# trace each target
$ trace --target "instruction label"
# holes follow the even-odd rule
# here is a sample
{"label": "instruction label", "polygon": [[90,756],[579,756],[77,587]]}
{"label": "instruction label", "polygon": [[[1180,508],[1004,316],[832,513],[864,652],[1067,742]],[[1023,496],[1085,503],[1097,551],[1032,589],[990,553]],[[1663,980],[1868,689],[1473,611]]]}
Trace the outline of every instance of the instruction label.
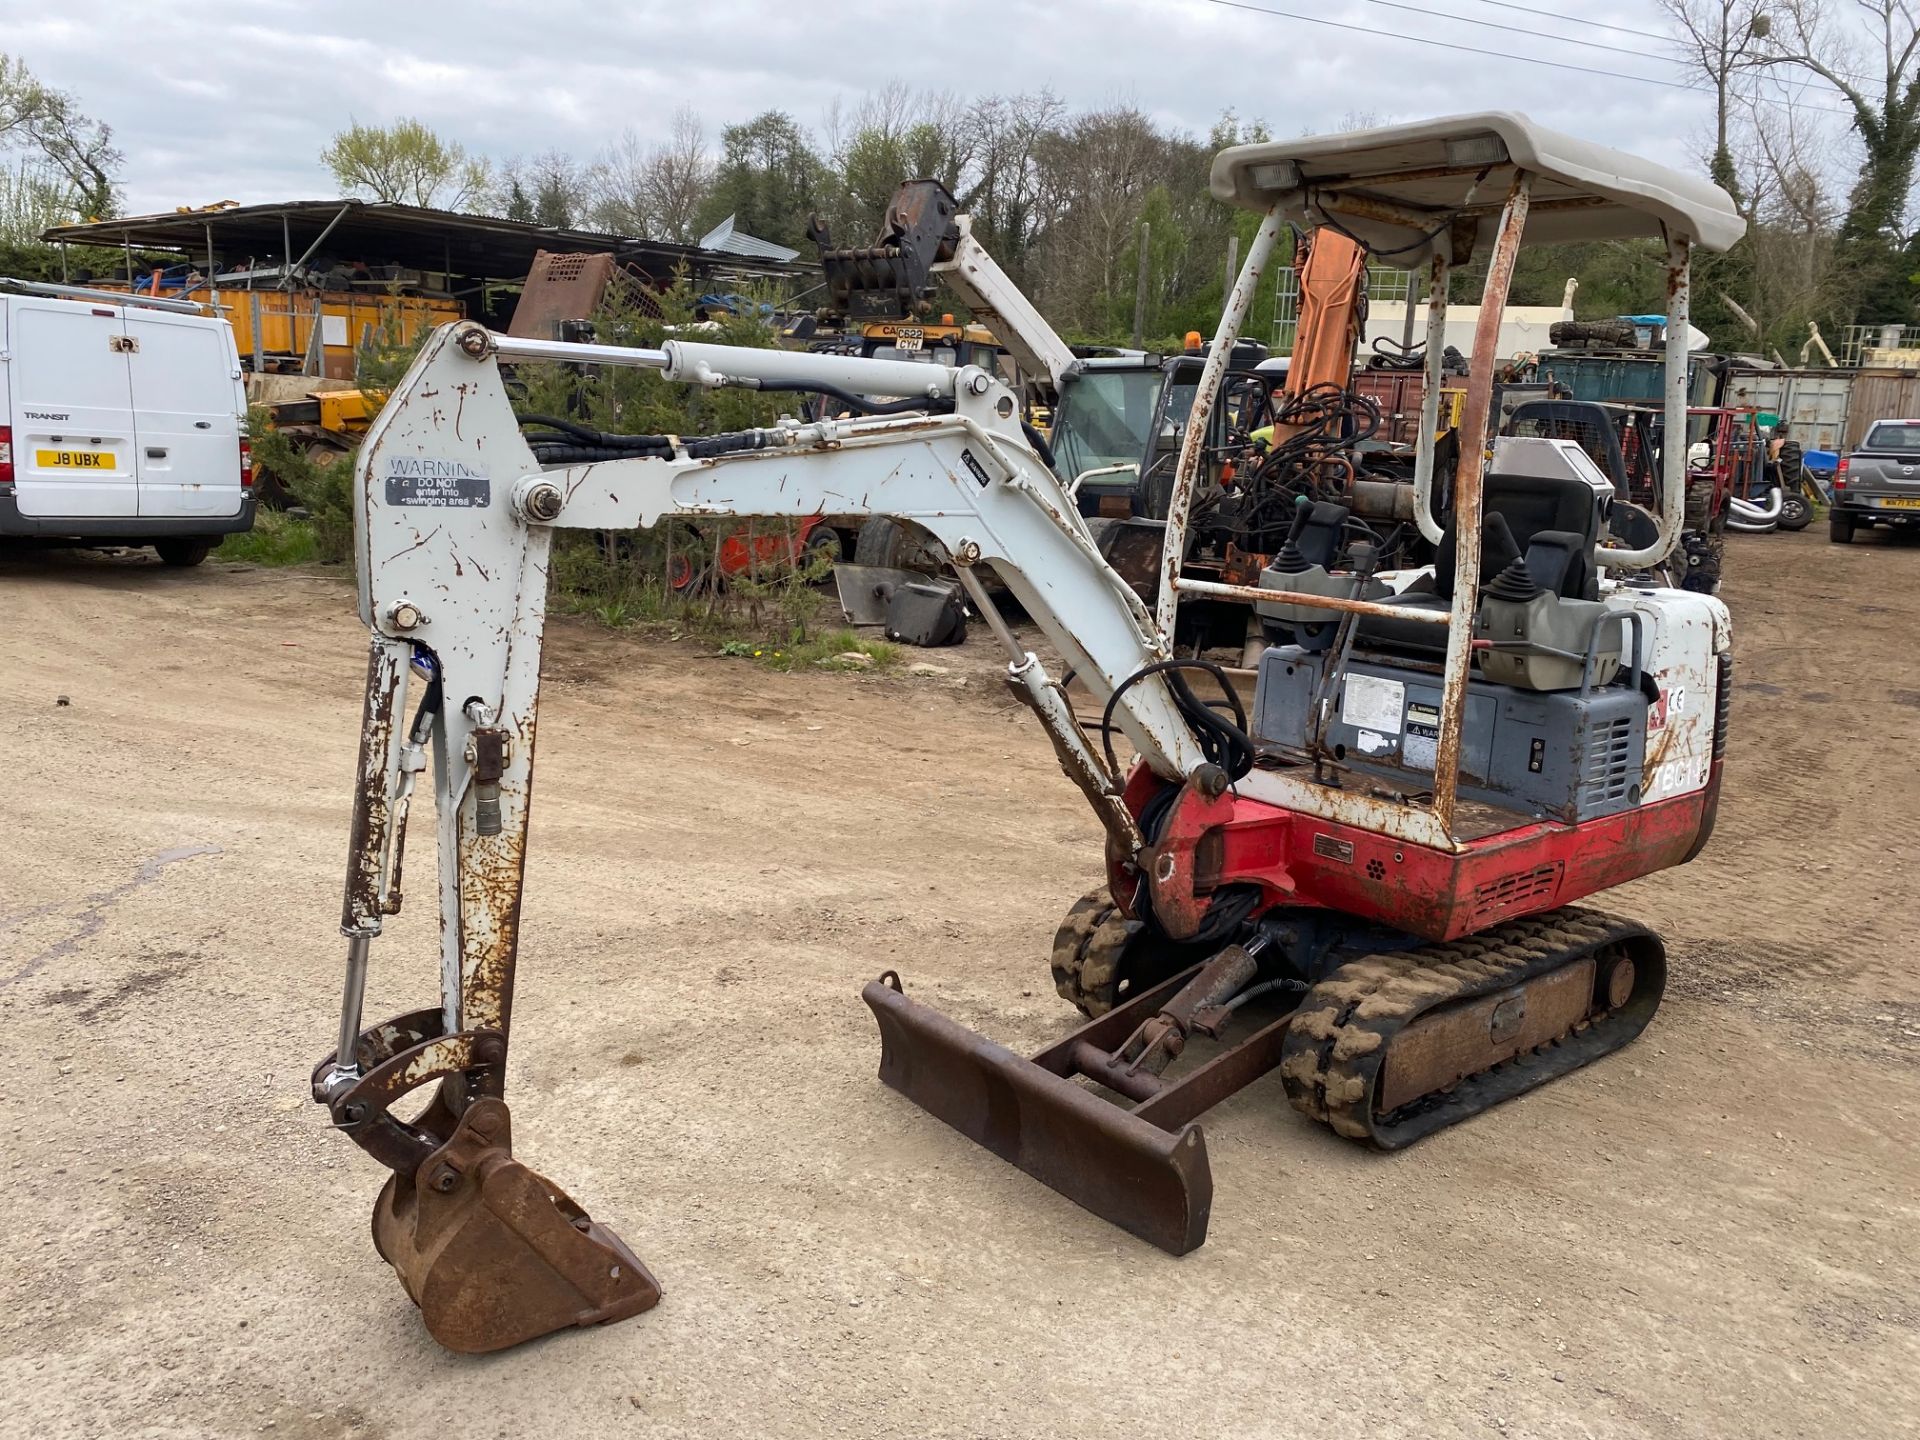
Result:
{"label": "instruction label", "polygon": [[1348,725],[1398,736],[1401,732],[1405,692],[1405,683],[1381,677],[1353,674],[1345,678],[1340,719]]}
{"label": "instruction label", "polygon": [[464,462],[421,457],[397,457],[388,461],[384,479],[386,504],[419,508],[475,508],[491,505],[491,487],[487,472]]}

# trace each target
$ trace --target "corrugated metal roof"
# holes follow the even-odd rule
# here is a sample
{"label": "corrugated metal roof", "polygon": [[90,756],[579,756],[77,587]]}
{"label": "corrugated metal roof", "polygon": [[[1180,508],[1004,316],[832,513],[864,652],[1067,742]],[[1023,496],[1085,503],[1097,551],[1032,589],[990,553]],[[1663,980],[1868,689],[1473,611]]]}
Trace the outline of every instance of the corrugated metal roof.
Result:
{"label": "corrugated metal roof", "polygon": [[700,249],[740,256],[762,259],[783,265],[796,259],[799,253],[796,249],[787,247],[749,235],[736,229],[736,215],[730,215],[698,242]]}
{"label": "corrugated metal roof", "polygon": [[682,266],[701,278],[717,275],[766,276],[790,273],[795,251],[724,250],[649,240],[574,227],[553,227],[395,203],[353,199],[332,199],[188,210],[56,226],[43,233],[46,241],[113,247],[178,250],[197,260],[210,244],[221,260],[278,257],[290,247],[295,260],[324,236],[323,252],[334,257],[377,261],[482,280],[517,281],[529,273],[536,251],[608,252],[663,282]]}

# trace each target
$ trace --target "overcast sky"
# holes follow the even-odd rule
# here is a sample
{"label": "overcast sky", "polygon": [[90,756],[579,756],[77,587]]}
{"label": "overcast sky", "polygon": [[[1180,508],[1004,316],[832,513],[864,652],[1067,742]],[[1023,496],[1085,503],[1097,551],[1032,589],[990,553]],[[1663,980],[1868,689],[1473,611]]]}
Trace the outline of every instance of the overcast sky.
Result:
{"label": "overcast sky", "polygon": [[[1669,86],[1685,76],[1654,36],[1666,32],[1654,0],[1559,0],[1554,5],[1466,0],[1194,0],[971,0],[953,5],[741,0],[327,4],[258,0],[232,6],[157,6],[101,0],[0,0],[0,44],[112,126],[127,156],[123,189],[134,214],[226,199],[248,202],[327,197],[335,190],[316,157],[329,135],[352,119],[378,123],[409,114],[494,159],[558,148],[589,157],[625,128],[659,138],[676,106],[693,105],[716,140],[721,126],[776,107],[814,128],[836,96],[846,105],[892,79],[964,95],[1050,88],[1076,109],[1129,100],[1166,123],[1202,134],[1225,106],[1266,121],[1278,136],[1334,128],[1353,111],[1401,120],[1487,108],[1519,109],[1544,123],[1680,166],[1694,165],[1712,112],[1704,93]],[[1256,11],[1289,11],[1354,26],[1362,33]],[[1602,76],[1552,68],[1521,56],[1609,72]],[[1433,48],[1421,40],[1485,49],[1493,55]],[[1636,83],[1625,72],[1670,83]]]}

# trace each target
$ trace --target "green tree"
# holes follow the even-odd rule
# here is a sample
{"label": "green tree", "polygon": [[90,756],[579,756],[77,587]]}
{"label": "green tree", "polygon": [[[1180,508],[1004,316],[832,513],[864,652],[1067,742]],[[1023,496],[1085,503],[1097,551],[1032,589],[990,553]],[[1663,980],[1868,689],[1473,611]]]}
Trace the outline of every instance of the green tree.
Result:
{"label": "green tree", "polygon": [[402,118],[389,126],[354,124],[335,134],[319,156],[345,192],[384,201],[457,210],[476,202],[487,190],[490,170],[484,158],[470,157],[461,145],[443,139],[417,119]]}
{"label": "green tree", "polygon": [[766,240],[799,248],[805,248],[807,223],[822,194],[826,172],[805,131],[788,114],[770,110],[742,124],[725,128],[722,137],[722,154],[710,188],[700,208],[696,227],[701,233],[733,215],[740,230]]}

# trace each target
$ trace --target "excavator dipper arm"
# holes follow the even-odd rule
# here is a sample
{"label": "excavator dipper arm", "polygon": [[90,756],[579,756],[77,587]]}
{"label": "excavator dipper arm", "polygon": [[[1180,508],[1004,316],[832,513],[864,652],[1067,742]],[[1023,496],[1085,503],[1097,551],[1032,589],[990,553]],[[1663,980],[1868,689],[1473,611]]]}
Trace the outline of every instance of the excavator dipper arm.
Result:
{"label": "excavator dipper arm", "polygon": [[[432,337],[371,430],[355,471],[356,566],[371,655],[343,920],[349,959],[339,1047],[315,1069],[313,1091],[343,1130],[395,1172],[376,1207],[375,1238],[440,1339],[454,1349],[492,1350],[560,1326],[618,1319],[654,1303],[659,1291],[635,1256],[511,1155],[504,1086],[537,721],[540,657],[553,529],[632,530],[675,516],[802,517],[824,513],[889,515],[924,526],[968,572],[991,571],[1103,701],[1126,681],[1114,718],[1149,769],[1177,784],[1206,771],[1208,762],[1163,673],[1137,674],[1167,655],[1140,600],[1100,558],[1071,502],[1023,436],[1015,395],[984,370],[674,343],[657,352],[512,342],[465,323]],[[543,471],[522,437],[499,366],[502,354],[640,363],[695,384],[828,384],[863,392],[926,393],[932,413],[773,426],[709,439],[663,439],[654,454]],[[411,792],[429,754],[440,861],[441,1005],[363,1029],[360,1002],[373,940],[400,903],[402,839]],[[1009,665],[1009,681],[1046,724],[1063,764],[1108,827],[1110,855],[1130,863],[1142,844],[1115,777],[1087,743],[1054,681],[1030,653]],[[438,1084],[432,1104],[411,1122],[392,1111],[408,1092]]]}

